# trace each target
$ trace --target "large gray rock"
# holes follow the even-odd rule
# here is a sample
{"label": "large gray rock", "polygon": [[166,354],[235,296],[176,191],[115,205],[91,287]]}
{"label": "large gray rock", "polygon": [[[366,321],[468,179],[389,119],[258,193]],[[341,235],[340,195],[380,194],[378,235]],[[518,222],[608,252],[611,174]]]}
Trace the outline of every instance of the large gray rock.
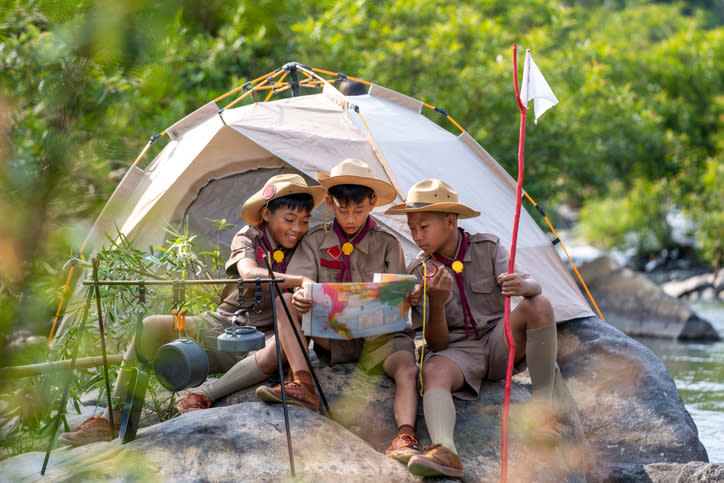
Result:
{"label": "large gray rock", "polygon": [[686,304],[667,294],[657,285],[641,274],[622,266],[612,258],[604,256],[582,265],[579,270],[607,322],[629,335],[674,338],[684,340],[719,340],[718,333],[709,322],[697,316]]}
{"label": "large gray rock", "polygon": [[[556,399],[562,422],[563,443],[558,448],[543,448],[528,443],[526,436],[527,417],[531,415],[529,379],[526,372],[514,377],[510,425],[508,476],[511,481],[560,481],[645,480],[650,463],[683,464],[693,461],[708,461],[706,451],[698,439],[697,430],[663,365],[650,351],[616,329],[594,318],[559,324],[559,364],[562,376],[556,379]],[[257,403],[252,387],[221,400],[210,410],[193,412],[141,430],[136,440],[128,444],[100,443],[76,449],[60,449],[52,453],[48,475],[52,481],[100,478],[116,480],[141,479],[172,481],[278,480],[290,477],[282,406]],[[355,369],[354,365],[321,366],[317,361],[317,373],[332,408],[333,421],[310,411],[290,407],[291,430],[297,472],[306,480],[407,481],[413,479],[404,466],[383,455],[396,430],[392,410],[394,384],[383,375],[371,376]],[[479,401],[456,401],[457,417],[456,440],[468,481],[487,481],[500,479],[501,419],[504,383],[485,383]],[[43,454],[31,453],[0,462],[0,474],[11,480],[38,480]],[[420,406],[417,421],[418,436],[423,444],[430,443]]]}
{"label": "large gray rock", "polygon": [[[531,385],[528,372],[514,376],[511,392],[511,406],[508,474],[512,481],[528,481],[534,477],[539,481],[584,481],[583,432],[576,407],[562,377],[556,379],[557,409],[562,416],[560,426],[563,442],[558,449],[543,448],[530,443],[526,435]],[[311,353],[316,372],[330,405],[333,419],[365,441],[382,455],[396,434],[396,424],[392,410],[394,393],[394,381],[383,375],[370,375],[359,370],[352,364],[343,364],[330,367],[319,364]],[[455,435],[457,449],[463,461],[466,481],[487,481],[500,479],[501,441],[501,421],[504,390],[504,382],[484,382],[479,400],[473,401],[455,401],[457,416]],[[216,402],[216,405],[241,404],[257,400],[252,388],[231,395]],[[430,443],[420,400],[416,421],[417,436],[423,445]]]}
{"label": "large gray rock", "polygon": [[[291,479],[283,414],[280,407],[256,402],[188,413],[168,421],[140,430],[136,440],[124,445],[117,440],[110,443],[97,443],[74,449],[67,448],[53,451],[44,481],[85,481],[94,480],[137,481],[278,481]],[[364,442],[337,424],[318,414],[295,407],[289,407],[296,474],[302,481],[338,481],[346,479],[357,481],[417,481],[402,465],[376,452]],[[39,481],[44,453],[36,452],[22,455],[3,462],[0,466],[4,481]]]}
{"label": "large gray rock", "polygon": [[565,380],[578,408],[585,436],[586,476],[591,481],[616,480],[639,481],[644,465],[657,462],[674,463],[686,463],[692,461],[708,461],[708,456],[698,437],[697,428],[685,407],[670,376],[663,365],[650,350],[597,317],[559,324],[558,361]]}

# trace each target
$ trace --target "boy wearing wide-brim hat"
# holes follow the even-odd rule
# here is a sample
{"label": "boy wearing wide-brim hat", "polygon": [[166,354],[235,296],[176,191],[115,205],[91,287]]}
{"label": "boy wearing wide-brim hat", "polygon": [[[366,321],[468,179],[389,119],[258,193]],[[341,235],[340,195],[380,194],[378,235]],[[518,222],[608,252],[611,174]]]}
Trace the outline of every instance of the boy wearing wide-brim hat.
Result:
{"label": "boy wearing wide-brim hat", "polygon": [[[316,177],[327,190],[327,205],[335,215],[332,224],[314,227],[301,243],[288,271],[310,278],[317,282],[372,282],[374,273],[405,273],[404,257],[400,243],[395,237],[378,226],[368,213],[377,205],[386,204],[394,200],[396,192],[390,184],[376,178],[367,164],[357,159],[347,159],[333,168],[329,174],[320,174]],[[396,382],[395,409],[399,433],[388,451],[390,456],[407,461],[411,455],[419,453],[419,444],[413,436],[417,404],[416,385],[417,368],[414,357],[414,342],[405,332],[361,339],[347,340],[315,339],[315,352],[331,363],[359,361],[363,370],[369,371],[381,367]],[[315,410],[319,410],[319,399],[315,392],[303,355],[288,324],[281,322],[280,339],[293,373],[293,380],[285,383],[287,399],[292,403]],[[311,310],[312,301],[304,296],[303,291],[298,291],[290,298],[294,322],[300,326],[300,315]],[[281,387],[262,387],[256,391],[260,399],[269,402],[281,402]]]}
{"label": "boy wearing wide-brim hat", "polygon": [[[265,258],[271,254],[275,276],[285,280],[279,287],[290,288],[302,285],[304,278],[285,273],[299,242],[308,230],[310,213],[324,201],[325,191],[321,186],[309,186],[301,176],[294,174],[280,174],[270,178],[261,189],[244,203],[241,210],[242,218],[249,224],[237,232],[231,243],[231,254],[225,266],[229,278],[266,278],[268,274]],[[190,335],[206,345],[210,373],[226,372],[222,377],[188,394],[177,405],[179,412],[208,408],[218,398],[262,381],[277,369],[276,347],[274,342],[271,297],[264,297],[262,312],[251,321],[267,338],[265,348],[251,353],[231,353],[218,351],[216,338],[231,324],[233,315],[237,309],[239,291],[236,284],[227,284],[221,294],[222,302],[216,311],[186,318]],[[152,315],[143,320],[143,338],[140,349],[150,360],[158,347],[176,338],[172,315]],[[61,434],[59,441],[76,446],[102,440],[110,440],[108,409],[103,416],[95,416],[86,421],[75,431]],[[128,384],[126,371],[121,370],[113,391],[113,399],[124,400],[124,393]],[[124,356],[123,366],[132,364],[135,359],[134,343],[131,345]],[[121,414],[114,411],[114,421],[117,425],[121,420]]]}
{"label": "boy wearing wide-brim hat", "polygon": [[[516,273],[508,273],[508,253],[497,237],[489,234],[470,234],[458,226],[457,220],[479,216],[479,212],[459,202],[457,193],[450,185],[438,179],[428,179],[419,182],[410,188],[406,202],[392,206],[385,213],[406,215],[413,240],[422,250],[407,269],[421,281],[425,276],[429,311],[424,315],[421,303],[412,308],[413,326],[420,328],[426,316],[425,339],[427,350],[422,366],[424,415],[433,445],[409,460],[408,467],[415,474],[426,476],[441,475],[455,477],[463,477],[462,461],[457,453],[453,436],[456,417],[453,396],[466,400],[478,399],[482,379],[500,380],[505,378],[507,361],[507,344],[505,339],[503,319],[505,296],[520,296],[524,297],[511,314],[510,321],[515,343],[515,361],[519,368],[526,361],[530,370],[534,396],[547,408],[551,408],[557,339],[552,306],[541,294],[541,286],[517,266]],[[533,437],[548,443],[556,443],[560,439],[555,416],[547,409]]]}

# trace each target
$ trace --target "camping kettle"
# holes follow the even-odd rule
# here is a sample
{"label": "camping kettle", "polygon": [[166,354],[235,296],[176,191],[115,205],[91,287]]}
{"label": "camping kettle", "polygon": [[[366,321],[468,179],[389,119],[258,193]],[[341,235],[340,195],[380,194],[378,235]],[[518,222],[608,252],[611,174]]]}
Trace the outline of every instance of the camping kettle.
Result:
{"label": "camping kettle", "polygon": [[219,351],[226,352],[248,352],[264,348],[265,344],[265,339],[264,334],[258,331],[254,326],[248,325],[236,325],[236,320],[239,315],[244,315],[246,320],[247,309],[238,309],[232,318],[232,326],[225,329],[225,333],[217,337],[217,346]]}
{"label": "camping kettle", "polygon": [[204,382],[208,374],[209,368],[208,358],[204,349],[197,341],[187,336],[186,332],[185,309],[179,311],[173,310],[174,322],[174,327],[178,332],[179,338],[162,346],[157,350],[153,359],[153,368],[160,383],[167,389],[175,392],[190,387],[195,387]]}

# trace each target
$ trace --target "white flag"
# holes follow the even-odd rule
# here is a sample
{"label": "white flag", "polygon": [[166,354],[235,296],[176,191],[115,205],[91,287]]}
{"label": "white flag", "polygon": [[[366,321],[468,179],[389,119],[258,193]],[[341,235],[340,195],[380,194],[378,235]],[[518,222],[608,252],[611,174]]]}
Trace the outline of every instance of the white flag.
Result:
{"label": "white flag", "polygon": [[530,51],[527,51],[524,66],[521,89],[520,90],[520,100],[527,110],[530,99],[534,101],[535,123],[541,115],[559,102],[530,55]]}

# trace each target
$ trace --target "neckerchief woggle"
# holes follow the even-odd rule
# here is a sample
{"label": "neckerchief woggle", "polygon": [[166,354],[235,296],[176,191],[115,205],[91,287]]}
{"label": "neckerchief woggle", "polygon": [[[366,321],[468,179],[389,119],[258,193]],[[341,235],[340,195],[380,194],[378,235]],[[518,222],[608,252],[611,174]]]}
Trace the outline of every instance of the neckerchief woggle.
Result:
{"label": "neckerchief woggle", "polygon": [[361,241],[368,232],[378,226],[372,218],[368,216],[367,221],[363,229],[351,240],[347,241],[343,230],[335,218],[333,225],[333,230],[337,236],[340,245],[343,258],[342,262],[338,261],[330,261],[321,259],[320,264],[326,268],[339,269],[338,282],[344,282],[342,281],[352,282],[351,278],[350,255],[354,251],[355,245]]}
{"label": "neckerchief woggle", "polygon": [[466,253],[468,246],[468,235],[460,226],[458,229],[462,236],[462,240],[457,254],[454,260],[438,253],[433,253],[432,257],[445,265],[450,266],[452,269],[460,292],[463,311],[465,332],[468,336],[468,318],[473,327],[477,337],[479,335],[476,323],[466,297],[464,286],[463,267],[462,261]]}
{"label": "neckerchief woggle", "polygon": [[263,221],[257,226],[262,234],[262,243],[264,246],[265,251],[263,256],[259,257],[259,253],[258,256],[260,262],[267,253],[272,253],[272,257],[277,266],[277,270],[281,273],[286,273],[286,259],[289,249],[282,246],[277,250],[273,250],[265,229],[265,222]]}

